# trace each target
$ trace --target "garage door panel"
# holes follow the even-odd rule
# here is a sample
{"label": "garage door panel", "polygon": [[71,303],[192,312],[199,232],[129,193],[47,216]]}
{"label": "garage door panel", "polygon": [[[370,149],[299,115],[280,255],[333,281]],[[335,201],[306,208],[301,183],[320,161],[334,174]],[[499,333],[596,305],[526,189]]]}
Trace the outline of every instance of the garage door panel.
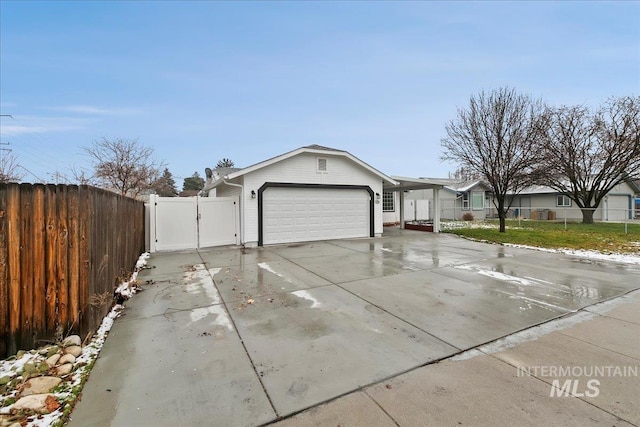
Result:
{"label": "garage door panel", "polygon": [[369,217],[369,209],[370,197],[368,191],[353,189],[289,188],[274,187],[266,189],[263,196],[263,243],[267,244],[358,237],[368,237],[370,232]]}

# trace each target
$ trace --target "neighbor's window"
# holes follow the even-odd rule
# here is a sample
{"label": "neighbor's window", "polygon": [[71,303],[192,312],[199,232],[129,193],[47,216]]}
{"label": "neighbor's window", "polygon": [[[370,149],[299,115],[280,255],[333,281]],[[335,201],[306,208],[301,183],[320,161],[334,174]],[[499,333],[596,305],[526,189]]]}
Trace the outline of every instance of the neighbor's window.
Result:
{"label": "neighbor's window", "polygon": [[472,206],[473,210],[479,210],[484,209],[484,192],[473,192],[472,195]]}
{"label": "neighbor's window", "polygon": [[465,192],[462,197],[462,209],[465,210],[469,210],[469,193]]}
{"label": "neighbor's window", "polygon": [[383,192],[383,200],[382,198],[383,210],[385,212],[394,212],[395,210],[394,197],[394,193],[392,192]]}
{"label": "neighbor's window", "polygon": [[558,195],[557,197],[556,206],[559,207],[570,207],[571,205],[571,200],[568,196],[564,195]]}

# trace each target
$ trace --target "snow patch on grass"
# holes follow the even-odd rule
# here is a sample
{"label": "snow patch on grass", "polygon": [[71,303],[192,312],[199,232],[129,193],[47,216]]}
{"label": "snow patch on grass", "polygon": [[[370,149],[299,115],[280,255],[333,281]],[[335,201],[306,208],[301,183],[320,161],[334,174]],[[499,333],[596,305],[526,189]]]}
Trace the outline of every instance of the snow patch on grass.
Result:
{"label": "snow patch on grass", "polygon": [[569,255],[593,260],[610,261],[635,265],[640,265],[640,255],[612,253],[608,254],[592,250],[568,249],[567,248],[559,249],[544,248],[532,246],[516,244],[505,243],[502,245],[516,248],[531,249],[545,252],[556,253],[561,253]]}

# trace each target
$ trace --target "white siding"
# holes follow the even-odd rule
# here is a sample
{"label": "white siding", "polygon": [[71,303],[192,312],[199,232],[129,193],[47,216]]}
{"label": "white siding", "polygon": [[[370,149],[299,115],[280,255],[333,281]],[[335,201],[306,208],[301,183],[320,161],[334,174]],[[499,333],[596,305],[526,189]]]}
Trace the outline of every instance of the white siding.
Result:
{"label": "white siding", "polygon": [[396,224],[400,222],[399,205],[399,192],[395,191],[394,194],[394,211],[383,212],[383,224]]}
{"label": "white siding", "polygon": [[[626,182],[616,186],[608,195],[607,199],[602,201],[598,207],[594,212],[594,219],[597,221],[622,221],[629,218],[629,200],[633,198],[633,192],[630,186]],[[569,220],[578,221],[582,221],[582,212],[573,200],[570,207],[564,207],[556,206],[557,193],[545,193],[541,194],[527,194],[531,199],[531,210],[548,209],[556,212],[556,219],[561,220],[566,217]]]}
{"label": "white siding", "polygon": [[240,197],[241,195],[241,189],[242,188],[223,184],[216,188],[216,197]]}
{"label": "white siding", "polygon": [[[382,179],[368,171],[346,158],[339,156],[333,156],[329,153],[323,156],[307,153],[303,153],[244,175],[244,185],[246,198],[253,190],[257,193],[260,187],[266,182],[297,183],[350,185],[365,185],[370,187],[374,193],[382,194]],[[258,222],[257,199],[247,201],[245,208],[245,242],[250,244],[258,241]],[[374,231],[376,235],[381,235],[383,230],[382,203],[374,203],[374,216],[375,220]],[[321,173],[317,171],[317,157],[327,158],[327,173]]]}

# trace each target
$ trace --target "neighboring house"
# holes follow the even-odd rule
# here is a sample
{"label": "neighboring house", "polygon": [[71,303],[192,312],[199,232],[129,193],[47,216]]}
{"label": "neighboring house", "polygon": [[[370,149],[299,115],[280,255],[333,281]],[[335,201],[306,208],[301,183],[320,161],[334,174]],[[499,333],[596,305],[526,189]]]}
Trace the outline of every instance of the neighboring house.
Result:
{"label": "neighboring house", "polygon": [[[465,213],[471,213],[475,219],[483,219],[494,216],[495,210],[493,206],[491,188],[484,182],[479,180],[471,181],[462,181],[450,179],[418,178],[424,180],[441,183],[444,187],[439,191],[441,219],[460,220]],[[413,190],[405,192],[405,220],[424,220],[433,218],[433,189]],[[383,196],[383,207],[385,218],[385,223],[398,223],[400,219],[398,206],[399,198],[397,193],[386,192]],[[393,179],[400,179],[394,175]]]}
{"label": "neighboring house", "polygon": [[394,180],[347,152],[317,145],[303,147],[239,170],[231,170],[224,174],[207,171],[207,180],[201,194],[210,197],[238,197],[240,206],[240,243],[249,246],[333,239],[381,236],[383,229],[383,183],[396,185]]}
{"label": "neighboring house", "polygon": [[[513,201],[511,205],[510,215],[516,217],[539,219],[557,219],[582,220],[582,213],[579,207],[566,195],[546,186],[532,186],[513,196]],[[640,189],[634,181],[620,183],[610,191],[594,212],[594,221],[620,221],[634,218],[633,203],[635,195]]]}

